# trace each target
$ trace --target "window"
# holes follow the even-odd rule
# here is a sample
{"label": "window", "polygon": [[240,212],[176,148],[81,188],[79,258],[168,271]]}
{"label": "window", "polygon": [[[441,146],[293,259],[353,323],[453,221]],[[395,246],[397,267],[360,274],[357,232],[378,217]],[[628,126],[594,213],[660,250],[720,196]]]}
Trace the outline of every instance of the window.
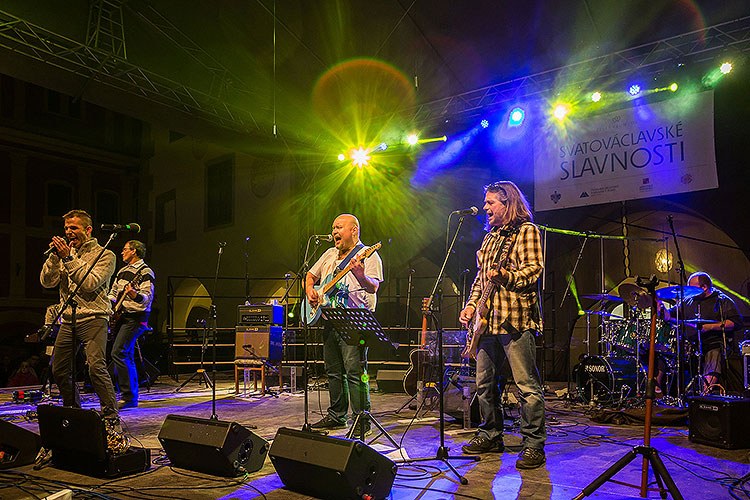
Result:
{"label": "window", "polygon": [[205,174],[205,229],[211,229],[231,224],[233,220],[233,189],[234,155],[227,158],[221,159],[206,165]]}

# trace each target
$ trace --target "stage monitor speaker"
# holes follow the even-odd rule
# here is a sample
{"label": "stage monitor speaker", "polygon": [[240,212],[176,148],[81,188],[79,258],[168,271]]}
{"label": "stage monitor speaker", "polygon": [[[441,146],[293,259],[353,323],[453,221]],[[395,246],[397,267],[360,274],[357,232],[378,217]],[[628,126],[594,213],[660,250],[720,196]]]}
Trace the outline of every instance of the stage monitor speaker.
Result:
{"label": "stage monitor speaker", "polygon": [[448,379],[448,383],[444,389],[444,413],[461,422],[462,422],[464,417],[464,410],[466,399],[464,389],[468,388],[468,404],[470,415],[470,420],[472,424],[479,425],[481,421],[478,398],[476,394],[476,384],[473,377],[459,376],[454,375]]}
{"label": "stage monitor speaker", "polygon": [[145,471],[150,468],[150,452],[147,448],[130,447],[122,453],[116,455],[109,450],[105,423],[98,411],[48,405],[38,405],[37,409],[41,442],[44,447],[52,451],[52,463],[59,468],[91,476],[113,478]]}
{"label": "stage monitor speaker", "polygon": [[273,441],[269,454],[272,462],[283,484],[291,490],[328,500],[343,500],[369,498],[384,499],[390,493],[397,469],[395,463],[360,441],[326,436],[280,427]]}
{"label": "stage monitor speaker", "polygon": [[395,370],[379,369],[376,377],[378,390],[385,393],[405,393],[404,386],[404,378],[406,374],[406,370]]}
{"label": "stage monitor speaker", "polygon": [[724,396],[702,396],[689,398],[689,440],[693,442],[728,449],[750,448],[750,434],[746,430],[745,426],[750,417],[750,399]]}
{"label": "stage monitor speaker", "polygon": [[33,463],[41,446],[41,438],[38,434],[6,421],[0,419],[0,470],[19,467]]}
{"label": "stage monitor speaker", "polygon": [[232,477],[246,472],[251,473],[261,469],[269,449],[268,442],[236,422],[232,422],[169,414],[166,418],[160,430],[158,438],[173,466],[177,467],[221,476]]}

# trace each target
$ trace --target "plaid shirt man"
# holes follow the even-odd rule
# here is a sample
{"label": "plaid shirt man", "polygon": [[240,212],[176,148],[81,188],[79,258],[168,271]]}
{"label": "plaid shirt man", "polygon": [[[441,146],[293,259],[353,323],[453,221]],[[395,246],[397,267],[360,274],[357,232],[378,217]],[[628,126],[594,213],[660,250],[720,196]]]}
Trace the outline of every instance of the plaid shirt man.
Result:
{"label": "plaid shirt man", "polygon": [[[538,302],[537,282],[542,272],[543,264],[541,241],[539,230],[533,223],[527,222],[521,225],[517,231],[507,237],[512,238],[510,254],[505,267],[509,273],[508,282],[501,286],[497,286],[490,299],[492,303],[489,314],[487,333],[493,335],[517,333],[527,330],[541,330]],[[475,279],[466,305],[476,307],[484,288],[488,282],[486,275],[503,258],[497,258],[505,239],[501,234],[501,228],[495,227],[487,233],[477,254],[477,262],[478,272]]]}

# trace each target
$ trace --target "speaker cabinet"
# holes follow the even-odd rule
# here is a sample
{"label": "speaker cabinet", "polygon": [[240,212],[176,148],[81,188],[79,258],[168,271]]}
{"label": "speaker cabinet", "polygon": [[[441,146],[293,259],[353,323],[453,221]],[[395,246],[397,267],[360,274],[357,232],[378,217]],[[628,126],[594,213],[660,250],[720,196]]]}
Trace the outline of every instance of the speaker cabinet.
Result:
{"label": "speaker cabinet", "polygon": [[48,405],[38,405],[37,409],[41,442],[44,447],[52,451],[52,462],[56,467],[90,476],[113,478],[145,471],[150,468],[150,452],[147,448],[130,447],[121,454],[115,455],[108,450],[106,425],[98,411]]}
{"label": "speaker cabinet", "polygon": [[380,391],[386,393],[404,393],[404,378],[406,374],[406,370],[394,370],[380,369],[377,373],[377,386]]}
{"label": "speaker cabinet", "polygon": [[746,424],[750,418],[750,399],[724,396],[702,396],[689,398],[689,440],[693,442],[727,449],[750,448],[750,434],[746,430]]}
{"label": "speaker cabinet", "polygon": [[284,428],[279,428],[268,454],[283,484],[291,490],[328,500],[344,500],[368,498],[382,499],[387,497],[391,490],[396,474],[396,465],[389,459],[360,441],[326,436]]}
{"label": "speaker cabinet", "polygon": [[38,452],[41,447],[41,439],[39,435],[33,432],[3,420],[0,420],[0,470],[5,469],[19,467],[33,463]]}
{"label": "speaker cabinet", "polygon": [[283,334],[282,327],[278,326],[236,326],[235,359],[247,359],[256,360],[263,359],[269,361],[277,361],[281,360]]}
{"label": "speaker cabinet", "polygon": [[231,422],[170,414],[166,418],[160,430],[158,438],[173,466],[205,473],[230,477],[239,475],[245,472],[254,472],[262,469],[269,447],[268,442],[236,422]]}

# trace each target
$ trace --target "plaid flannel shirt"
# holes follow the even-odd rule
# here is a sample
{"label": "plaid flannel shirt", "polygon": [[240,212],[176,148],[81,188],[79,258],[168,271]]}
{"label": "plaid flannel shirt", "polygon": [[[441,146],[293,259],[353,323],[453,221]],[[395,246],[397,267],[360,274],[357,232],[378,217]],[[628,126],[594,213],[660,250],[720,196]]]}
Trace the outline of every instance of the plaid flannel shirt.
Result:
{"label": "plaid flannel shirt", "polygon": [[[543,269],[543,259],[540,234],[538,228],[529,221],[519,226],[519,231],[510,236],[514,239],[505,267],[509,274],[508,282],[497,287],[489,299],[492,303],[489,312],[487,334],[495,335],[522,332],[529,329],[539,331],[541,327],[538,302],[537,283]],[[476,308],[484,287],[488,281],[485,274],[501,259],[496,258],[504,239],[500,233],[500,228],[496,227],[487,233],[477,254],[477,264],[478,270],[466,305],[472,305]]]}

